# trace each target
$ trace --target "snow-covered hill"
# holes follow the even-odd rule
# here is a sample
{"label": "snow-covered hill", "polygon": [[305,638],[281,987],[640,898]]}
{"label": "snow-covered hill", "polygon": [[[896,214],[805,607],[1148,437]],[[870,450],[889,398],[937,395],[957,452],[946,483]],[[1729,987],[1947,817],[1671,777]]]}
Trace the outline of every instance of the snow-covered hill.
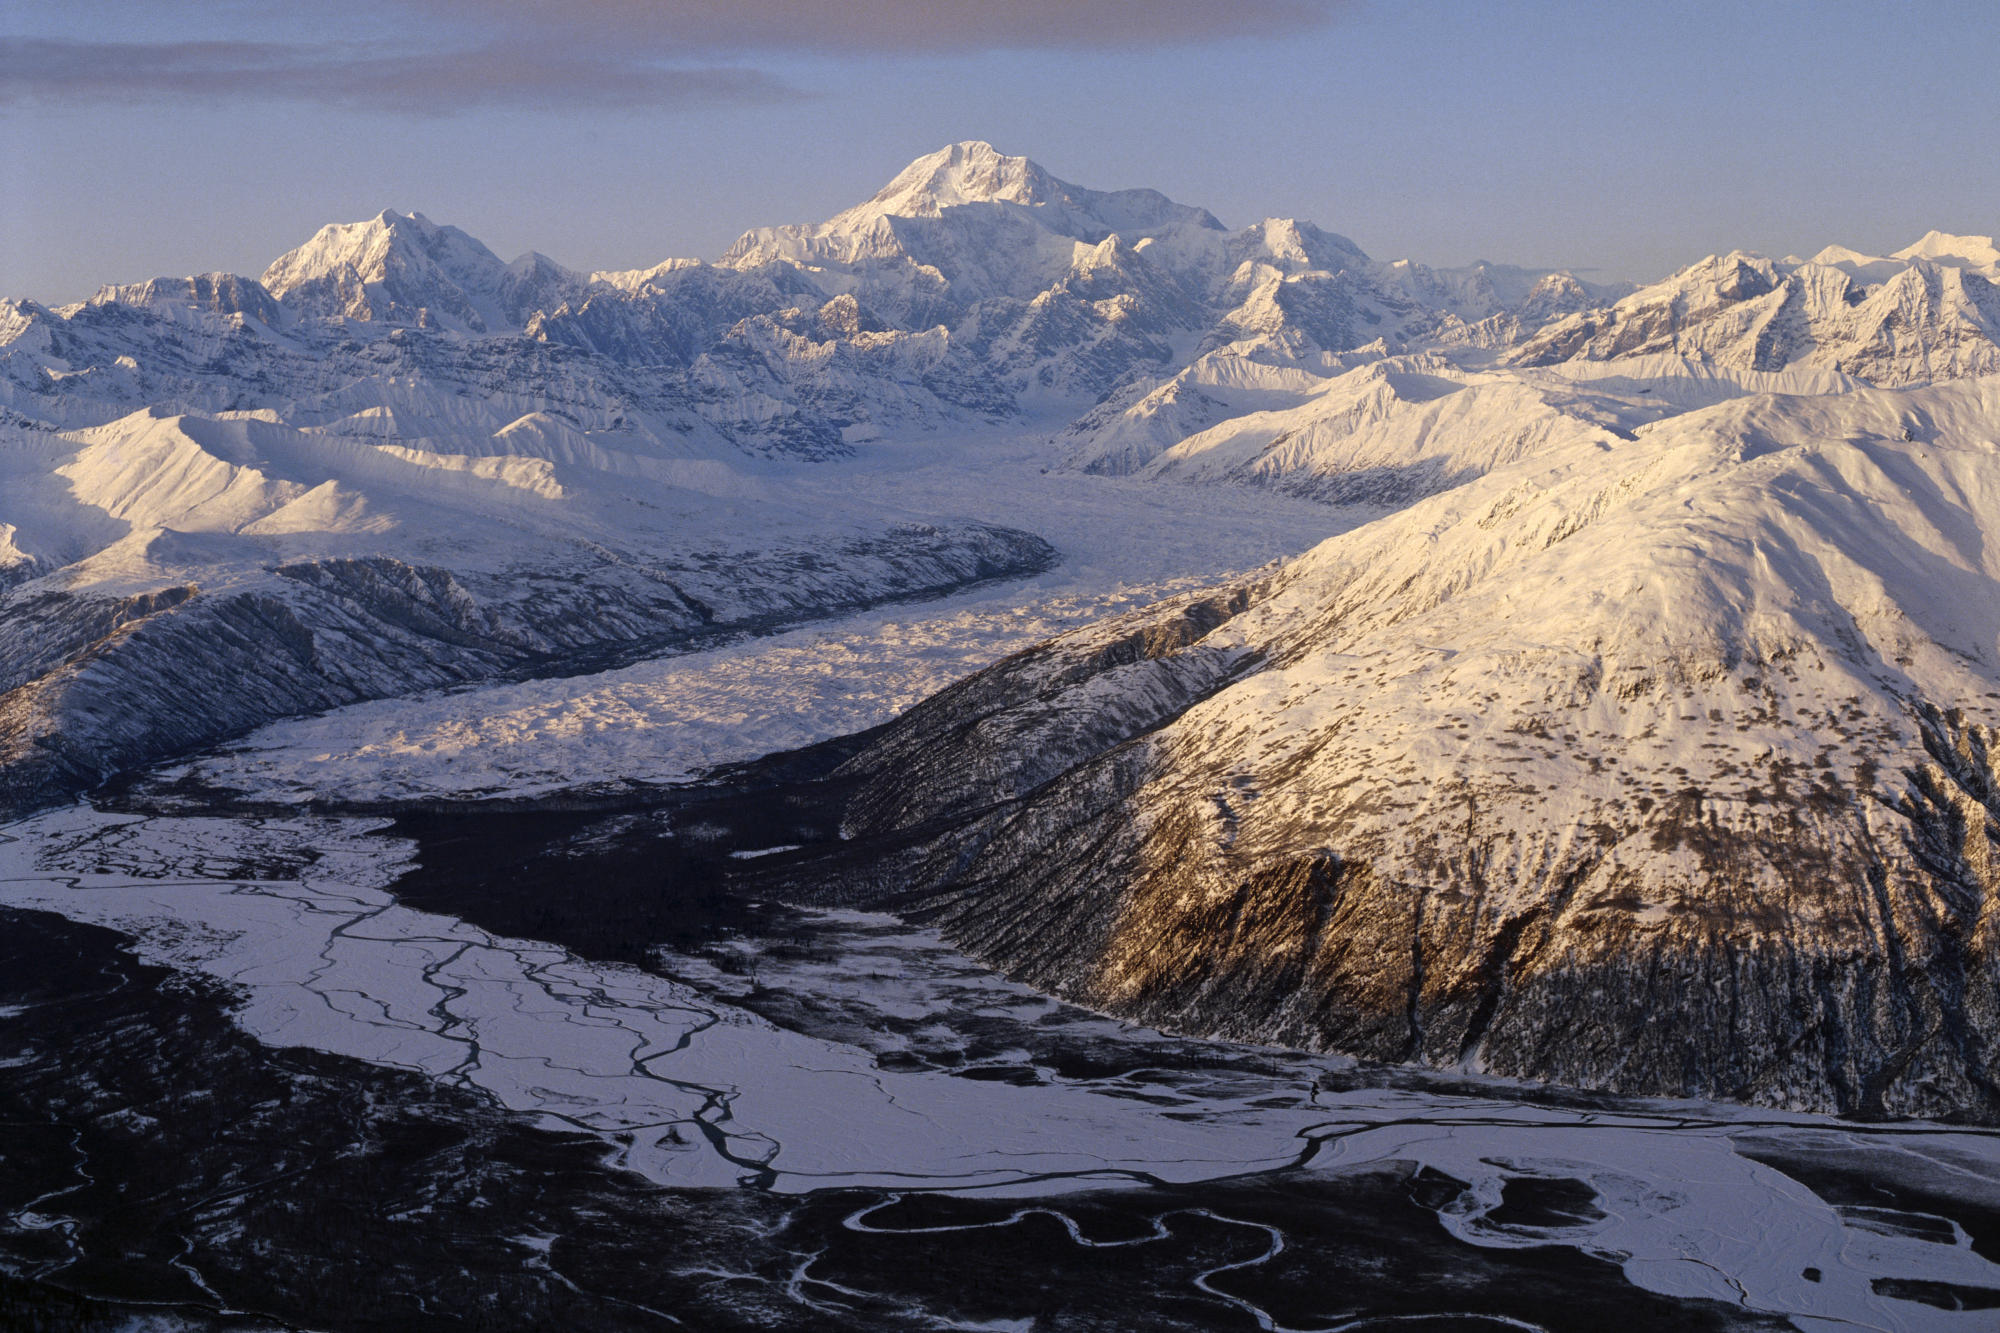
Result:
{"label": "snow-covered hill", "polygon": [[802,892],[897,902],[941,923],[953,938],[1031,982],[1152,1024],[1632,1092],[1712,1095],[1826,1110],[2000,1118],[2000,884],[1993,862],[2000,831],[2000,554],[2000,376],[1914,390],[1744,395],[1620,433],[1552,432],[1524,457],[1480,459],[1472,481],[1315,548],[1267,578],[1178,600],[1029,650],[919,706],[850,766],[849,846],[791,874]]}
{"label": "snow-covered hill", "polygon": [[[1668,417],[1743,395],[1759,393],[1832,394],[1858,388],[1859,381],[1836,372],[1731,370],[1672,355],[1639,356],[1606,365],[1568,362],[1541,370],[1469,368],[1435,352],[1366,360],[1352,369],[1317,378],[1290,366],[1276,371],[1257,365],[1225,382],[1218,372],[1242,370],[1242,358],[1207,358],[1106,433],[1128,466],[1140,476],[1203,484],[1223,483],[1270,487],[1330,503],[1404,504],[1448,489],[1499,466],[1566,444],[1590,440],[1606,447]],[[1146,444],[1165,445],[1169,431],[1148,428],[1183,405],[1199,370],[1212,381],[1191,391],[1207,402],[1228,404],[1214,423],[1188,430],[1176,442],[1148,455]]]}

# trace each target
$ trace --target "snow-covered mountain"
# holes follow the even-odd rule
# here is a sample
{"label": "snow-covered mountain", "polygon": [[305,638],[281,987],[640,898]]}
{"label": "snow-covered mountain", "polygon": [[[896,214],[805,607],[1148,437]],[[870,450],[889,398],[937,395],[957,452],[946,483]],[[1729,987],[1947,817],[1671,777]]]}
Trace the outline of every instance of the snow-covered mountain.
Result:
{"label": "snow-covered mountain", "polygon": [[262,275],[263,288],[293,311],[309,317],[329,317],[388,324],[441,325],[466,332],[483,333],[519,329],[533,314],[581,296],[589,280],[532,251],[505,265],[481,243],[456,227],[436,225],[422,215],[386,212],[362,223],[328,225],[303,245],[276,260]]}
{"label": "snow-covered mountain", "polygon": [[[1739,396],[1763,393],[1842,394],[1861,382],[1838,372],[1797,368],[1782,371],[1728,370],[1704,361],[1667,355],[1635,356],[1611,364],[1564,363],[1543,369],[1472,368],[1429,352],[1367,360],[1344,372],[1328,361],[1324,379],[1293,366],[1273,367],[1239,357],[1207,358],[1113,421],[1090,445],[1089,468],[1201,484],[1227,483],[1269,487],[1332,503],[1401,505],[1450,488],[1499,466],[1569,442],[1591,440],[1607,448],[1670,416]],[[1189,397],[1207,406],[1206,416],[1183,416]]]}
{"label": "snow-covered mountain", "polygon": [[[823,900],[897,903],[1018,976],[1096,1006],[1173,1028],[1647,1094],[1700,1094],[1847,1112],[2000,1117],[2000,884],[1992,861],[2000,835],[2000,557],[1984,534],[2000,529],[2000,377],[1911,390],[1746,395],[1618,435],[1553,430],[1525,457],[1487,460],[1472,481],[1324,544],[1268,575],[1067,635],[976,675],[912,711],[849,767],[848,844],[787,875]],[[1497,412],[1534,420],[1533,403]]]}
{"label": "snow-covered mountain", "polygon": [[[874,434],[1015,419],[1068,421],[1073,465],[1097,472],[1131,472],[1197,431],[1374,359],[1430,352],[1473,370],[1676,355],[1724,370],[1832,369],[1872,383],[1914,383],[1987,372],[1996,365],[1992,241],[1936,234],[1886,260],[1830,249],[1809,262],[1728,255],[1631,294],[1564,274],[1481,263],[1459,270],[1374,261],[1350,240],[1297,220],[1268,219],[1237,231],[1151,190],[1096,191],[1060,180],[1033,163],[969,141],[917,160],[871,199],[823,223],[752,230],[715,264],[673,259],[647,269],[582,275],[534,253],[507,264],[462,230],[391,210],[365,222],[329,225],[253,279],[220,274],[107,288],[89,303],[55,310],[17,300],[0,317],[0,406],[60,427],[98,425],[150,404],[203,411],[271,409],[298,425],[318,425],[329,392],[345,410],[405,409],[411,382],[564,405],[587,431],[625,430],[639,452],[829,457]],[[482,439],[513,418],[479,422]]]}
{"label": "snow-covered mountain", "polygon": [[[1576,448],[1626,457],[1635,436],[1697,409],[1771,393],[1824,395],[1969,376],[1997,369],[1993,242],[1938,234],[1885,259],[1830,249],[1808,262],[1730,255],[1630,294],[1562,274],[1483,263],[1456,270],[1373,260],[1351,240],[1298,220],[1267,219],[1239,230],[1150,190],[1093,191],[972,141],[920,158],[870,199],[824,223],[750,231],[715,264],[676,259],[633,272],[581,274],[534,253],[508,264],[461,230],[397,211],[323,229],[254,279],[220,273],[113,287],[59,310],[20,300],[0,308],[0,428],[9,483],[0,512],[0,701],[16,758],[68,753],[63,771],[97,773],[280,713],[735,624],[798,616],[1043,563],[1053,556],[1030,537],[874,502],[810,503],[790,479],[887,442],[1006,430],[1058,434],[1048,465],[1165,482],[1267,486],[1324,501],[1394,507]],[[228,600],[261,608],[245,644],[293,643],[312,683],[241,684],[197,727],[169,684],[136,673],[86,725],[92,680]],[[415,631],[417,666],[359,660]]]}
{"label": "snow-covered mountain", "polygon": [[877,507],[812,512],[744,477],[678,460],[611,452],[554,415],[525,414],[479,453],[447,452],[395,434],[396,417],[371,418],[385,433],[371,437],[347,419],[334,428],[292,428],[267,411],[198,416],[147,408],[107,425],[68,432],[0,427],[0,489],[8,516],[0,557],[0,800],[32,802],[237,733],[268,719],[509,673],[577,670],[616,653],[666,649],[1045,567],[1055,554],[1032,534],[970,522],[915,523]]}
{"label": "snow-covered mountain", "polygon": [[[1348,317],[1426,328],[1496,308],[1490,281],[1369,265],[1352,244],[1302,224],[1268,222],[1240,233],[1150,190],[1094,191],[1061,181],[1032,163],[968,142],[919,160],[870,200],[822,225],[752,232],[717,264],[675,260],[627,273],[580,274],[532,252],[509,264],[462,230],[398,211],[324,228],[253,278],[218,273],[106,287],[89,301],[57,309],[17,300],[0,312],[0,444],[8,479],[0,521],[0,740],[11,793],[44,795],[281,715],[508,670],[550,670],[620,646],[679,641],[1038,567],[1055,557],[1033,536],[861,500],[828,507],[772,480],[879,440],[1018,422],[1033,430],[1095,407],[1112,388],[1138,389],[1245,333],[1346,343]],[[1351,268],[1366,275],[1293,302],[1280,287]]]}
{"label": "snow-covered mountain", "polygon": [[1989,238],[1934,234],[1895,255],[1717,256],[1635,291],[1541,270],[1376,261],[1345,236],[1275,217],[1238,230],[1149,190],[1088,190],[976,141],[920,158],[871,199],[823,223],[752,230],[721,258],[583,275],[534,253],[508,264],[462,231],[402,212],[325,228],[255,279],[221,273],[109,287],[76,306],[0,305],[0,802],[36,802],[283,717],[485,679],[569,672],[1048,567],[1060,553],[995,513],[1009,474],[1157,529],[1222,485],[1237,503],[1365,506],[1312,531],[1344,534],[1279,567],[1033,648],[910,711],[840,775],[850,841],[768,873],[797,895],[914,904],[965,944],[1036,983],[1154,1023],[1634,1091],[1712,1093],[1801,1106],[1999,1117],[2000,937],[1993,924],[2000,571],[1985,535],[2000,519],[2000,253]]}
{"label": "snow-covered mountain", "polygon": [[1652,353],[1691,355],[1730,369],[1773,371],[1796,367],[1836,370],[1881,385],[1912,384],[1993,373],[2000,368],[2000,257],[1991,237],[1951,236],[1936,232],[1886,258],[1868,257],[1836,245],[1807,260],[1772,260],[1739,252],[1709,258],[1609,306],[1578,312],[1544,326],[1510,355],[1518,365],[1547,365],[1576,359],[1609,360]]}

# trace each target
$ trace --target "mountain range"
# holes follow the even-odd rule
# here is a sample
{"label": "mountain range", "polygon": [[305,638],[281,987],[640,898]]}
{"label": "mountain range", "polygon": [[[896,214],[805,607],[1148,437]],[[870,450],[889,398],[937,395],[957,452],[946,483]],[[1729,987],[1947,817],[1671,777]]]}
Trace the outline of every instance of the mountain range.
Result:
{"label": "mountain range", "polygon": [[1237,229],[1150,190],[1092,191],[974,141],[921,157],[869,200],[823,223],[754,229],[717,259],[585,275],[536,253],[506,263],[469,235],[411,212],[327,227],[254,278],[215,274],[110,287],[77,306],[0,306],[0,797],[32,805],[293,714],[506,675],[566,672],[1050,567],[1064,552],[1044,534],[968,519],[949,492],[911,504],[819,481],[1010,438],[1080,489],[1252,487],[1372,517],[1285,563],[1034,648],[948,689],[874,738],[839,775],[843,844],[748,870],[795,896],[898,905],[1022,978],[1105,1009],[1174,1027],[1633,1092],[1722,1095],[1818,1109],[2000,1118],[2000,944],[1993,845],[2000,840],[2000,555],[2000,253],[1990,238],[1934,232],[1894,255],[1713,256],[1640,288],[1488,263],[1450,269],[1372,259],[1349,239],[1288,218]]}
{"label": "mountain range", "polygon": [[1649,1095],[1715,1096],[1824,1111],[2000,1119],[2000,883],[1994,867],[2000,835],[2000,558],[1983,535],[2000,519],[2000,379],[1911,390],[1747,397],[1676,416],[1626,440],[1549,438],[1539,451],[1328,542],[1262,576],[1069,634],[972,677],[908,713],[846,767],[845,841],[779,878],[786,892],[913,913],[1017,977],[1161,1027]]}

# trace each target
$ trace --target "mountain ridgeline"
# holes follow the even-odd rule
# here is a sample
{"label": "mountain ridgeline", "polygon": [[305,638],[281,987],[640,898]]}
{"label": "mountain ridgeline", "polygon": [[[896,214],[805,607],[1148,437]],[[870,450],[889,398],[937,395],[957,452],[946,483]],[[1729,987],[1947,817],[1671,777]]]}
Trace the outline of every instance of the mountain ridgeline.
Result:
{"label": "mountain ridgeline", "polygon": [[839,773],[844,840],[739,872],[796,898],[898,906],[1016,976],[1092,1005],[1168,1027],[1627,1092],[1731,1097],[1800,1108],[2000,1119],[2000,768],[2000,252],[1990,238],[1934,232],[1895,255],[1713,256],[1647,287],[1599,286],[1568,272],[1375,261],[1349,239],[1285,218],[1237,229],[1150,190],[1092,191],[976,142],[917,160],[871,199],[823,223],[752,230],[717,260],[584,274],[532,253],[508,264],[460,230],[400,212],[324,229],[255,278],[216,274],[107,288],[83,304],[0,306],[0,801],[30,805],[288,715],[510,674],[562,672],[1048,568],[1062,555],[1039,535],[965,517],[938,488],[924,513],[863,483],[925,440],[933,463],[966,439],[1019,435],[1079,491],[1187,498],[1213,486],[1258,488],[1350,510],[1323,545],[1233,582],[1043,644],[949,688],[875,736]]}

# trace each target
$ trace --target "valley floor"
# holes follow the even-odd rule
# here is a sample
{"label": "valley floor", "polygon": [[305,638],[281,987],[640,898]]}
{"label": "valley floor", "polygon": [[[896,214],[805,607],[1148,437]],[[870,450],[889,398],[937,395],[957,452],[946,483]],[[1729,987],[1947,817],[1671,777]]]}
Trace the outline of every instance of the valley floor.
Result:
{"label": "valley floor", "polygon": [[[1636,1102],[1378,1069],[1280,1050],[1169,1038],[1073,1009],[997,979],[924,933],[877,914],[798,912],[704,895],[701,865],[761,850],[770,825],[754,816],[440,816],[392,827],[380,819],[150,816],[77,806],[10,827],[0,856],[8,1147],[0,1150],[0,1325],[111,1327],[35,1322],[68,1297],[169,1309],[198,1326],[370,1327],[422,1316],[432,1327],[522,1326],[489,1308],[511,1300],[564,1327],[968,1328],[1362,1328],[1417,1314],[1441,1328],[1632,1328],[1973,1329],[2000,1307],[2000,1134],[1933,1124],[1868,1125],[1689,1103]],[[620,962],[636,927],[620,895],[664,898],[677,927],[671,947]],[[304,1296],[318,1282],[366,1291],[373,1315],[331,1317]],[[666,847],[664,883],[620,884],[642,853]],[[628,938],[592,954],[513,932],[536,922],[557,939]],[[336,1205],[330,1196],[358,1178],[385,1186]],[[475,1266],[449,1251],[486,1236]],[[379,1269],[383,1235],[407,1238]],[[300,1212],[335,1224],[297,1231]],[[607,1216],[626,1234],[604,1249]]]}
{"label": "valley floor", "polygon": [[[1046,536],[1066,558],[1040,578],[608,671],[369,704],[271,727],[110,800],[49,811],[0,831],[0,1328],[311,1327],[1247,1329],[1662,1329],[1947,1330],[1989,1327],[2000,1304],[2000,1133],[1939,1124],[1867,1124],[1710,1105],[1619,1100],[1159,1034],[1063,1005],[999,978],[895,918],[748,902],[720,887],[728,866],[781,852],[810,819],[757,792],[655,790],[717,767],[869,727],[954,678],[1063,628],[1290,553],[1371,516],[1255,493],[1041,473],[1035,442],[997,434],[965,443],[979,465],[926,466],[916,445],[880,445],[812,477],[834,505],[845,487],[922,514],[1000,519]],[[270,810],[271,805],[404,803],[501,795],[543,799],[543,809],[374,817]],[[630,797],[618,814],[561,813],[559,798],[619,787]],[[254,797],[258,812],[188,797],[219,788]]]}

